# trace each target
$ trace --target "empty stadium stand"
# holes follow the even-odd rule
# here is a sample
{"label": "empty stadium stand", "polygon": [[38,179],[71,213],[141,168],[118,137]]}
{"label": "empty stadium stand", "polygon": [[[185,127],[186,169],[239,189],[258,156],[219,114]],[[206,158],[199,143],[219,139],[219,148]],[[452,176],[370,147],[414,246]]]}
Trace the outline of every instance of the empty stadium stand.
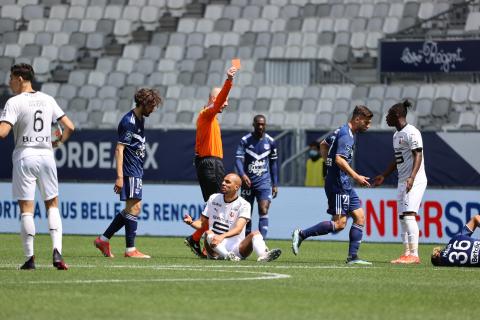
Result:
{"label": "empty stadium stand", "polygon": [[115,128],[122,113],[132,107],[132,95],[141,86],[155,86],[166,98],[164,107],[148,122],[148,126],[156,128],[194,128],[197,113],[207,99],[209,87],[221,84],[226,69],[234,57],[242,58],[242,67],[231,93],[231,105],[222,116],[223,127],[243,129],[250,128],[254,113],[265,113],[270,125],[279,129],[301,128],[328,130],[345,122],[353,104],[367,104],[375,112],[374,129],[385,130],[385,114],[391,105],[405,98],[411,99],[416,107],[408,120],[425,130],[480,130],[480,88],[477,75],[467,74],[416,75],[388,74],[378,76],[379,41],[433,37],[448,39],[478,38],[480,31],[479,3],[471,1],[439,1],[323,0],[72,0],[3,0],[0,9],[0,98],[2,103],[9,97],[8,76],[10,64],[21,62],[31,63],[37,72],[37,87],[57,98],[61,106],[69,113],[80,128]]}

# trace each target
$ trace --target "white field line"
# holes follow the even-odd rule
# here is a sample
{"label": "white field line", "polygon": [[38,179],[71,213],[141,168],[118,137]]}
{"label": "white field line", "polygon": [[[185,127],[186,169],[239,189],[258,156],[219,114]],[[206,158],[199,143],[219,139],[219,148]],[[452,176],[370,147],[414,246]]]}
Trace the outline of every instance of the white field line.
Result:
{"label": "white field line", "polygon": [[[159,278],[137,279],[93,279],[59,280],[37,280],[21,282],[15,281],[11,281],[1,282],[4,284],[26,284],[30,285],[35,284],[84,284],[107,283],[131,283],[154,282],[186,282],[199,281],[203,282],[210,281],[240,281],[263,280],[270,280],[290,278],[291,275],[276,273],[240,270],[223,270],[219,269],[214,271],[218,272],[238,274],[247,274],[248,276],[233,277],[227,278]],[[183,268],[178,266],[149,266],[154,270],[166,270],[181,271],[190,270],[205,271],[205,269],[201,267],[187,267]],[[132,266],[115,266],[113,267],[129,268]]]}

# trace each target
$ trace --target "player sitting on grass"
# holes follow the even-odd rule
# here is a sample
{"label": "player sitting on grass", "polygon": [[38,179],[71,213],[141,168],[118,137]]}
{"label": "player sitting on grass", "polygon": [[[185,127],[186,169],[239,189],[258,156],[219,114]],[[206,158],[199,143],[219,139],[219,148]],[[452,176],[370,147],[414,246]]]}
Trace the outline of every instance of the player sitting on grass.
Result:
{"label": "player sitting on grass", "polygon": [[241,197],[239,197],[238,192],[241,186],[241,179],[236,173],[230,173],[224,177],[221,188],[221,193],[216,193],[210,196],[208,200],[205,208],[201,215],[200,219],[193,221],[191,217],[187,214],[184,218],[184,222],[197,230],[208,227],[205,238],[205,245],[209,258],[216,259],[223,259],[235,261],[239,261],[246,258],[254,251],[258,257],[257,261],[262,262],[267,262],[277,259],[281,254],[281,249],[275,249],[268,251],[262,235],[257,231],[251,233],[245,238],[245,227],[251,216],[250,204]]}
{"label": "player sitting on grass", "polygon": [[475,230],[480,224],[480,215],[476,215],[464,226],[460,234],[453,237],[442,251],[441,247],[435,247],[431,256],[431,263],[435,266],[453,266],[476,267],[480,267],[479,259],[480,243],[480,239],[473,238],[471,236]]}

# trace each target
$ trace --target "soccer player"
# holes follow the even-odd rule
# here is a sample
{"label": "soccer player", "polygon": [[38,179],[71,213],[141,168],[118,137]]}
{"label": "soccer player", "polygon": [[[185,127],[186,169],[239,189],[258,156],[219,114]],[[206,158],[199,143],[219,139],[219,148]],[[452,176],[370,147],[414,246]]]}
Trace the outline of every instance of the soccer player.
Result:
{"label": "soccer player", "polygon": [[152,89],[144,88],[137,90],[134,99],[136,107],[123,116],[118,126],[118,141],[115,152],[117,178],[114,187],[114,192],[120,195],[120,200],[125,202],[125,208],[115,216],[112,222],[103,234],[95,239],[94,244],[102,253],[106,257],[114,257],[111,251],[109,241],[113,235],[123,227],[125,227],[125,232],[126,248],[124,256],[134,258],[150,258],[150,256],[142,253],[135,246],[135,240],[137,228],[137,219],[141,212],[142,187],[143,167],[145,155],[145,145],[144,124],[145,118],[157,109],[162,100],[158,92]]}
{"label": "soccer player", "polygon": [[384,172],[376,177],[374,181],[375,186],[381,185],[386,177],[392,173],[396,168],[398,172],[398,186],[397,190],[398,198],[398,209],[401,227],[401,235],[404,246],[404,253],[397,259],[390,261],[394,264],[420,264],[420,259],[418,253],[419,230],[416,218],[421,201],[427,185],[427,179],[424,166],[422,136],[418,129],[407,123],[406,118],[408,110],[411,106],[410,102],[407,100],[402,103],[397,103],[390,108],[386,117],[387,124],[397,130],[393,136],[393,145],[395,158]]}
{"label": "soccer player", "polygon": [[33,90],[32,83],[34,76],[34,70],[30,64],[21,63],[11,66],[11,70],[9,85],[15,96],[8,100],[0,117],[0,138],[5,138],[13,127],[15,146],[12,157],[13,164],[12,181],[12,189],[13,197],[17,199],[21,214],[21,236],[27,261],[19,268],[25,270],[35,269],[34,238],[36,233],[34,221],[34,203],[36,184],[38,186],[47,211],[49,231],[51,236],[53,247],[53,266],[60,270],[69,269],[62,256],[62,223],[58,205],[58,184],[56,164],[52,147],[52,133],[51,124],[58,122],[63,126],[64,130],[54,147],[66,142],[74,131],[74,125],[58,105],[54,98],[42,92]]}
{"label": "soccer player", "polygon": [[[277,196],[278,190],[278,168],[277,161],[278,157],[276,144],[274,139],[265,132],[267,125],[265,115],[256,115],[253,120],[253,125],[254,131],[242,137],[236,152],[236,160],[235,167],[241,178],[243,183],[241,192],[241,196],[250,203],[252,210],[255,199],[257,199],[259,216],[258,229],[266,240],[269,222],[268,212],[271,200]],[[246,235],[250,234],[251,230],[251,220],[247,223],[246,230]]]}
{"label": "soccer player", "polygon": [[[223,162],[223,147],[221,137],[220,126],[217,118],[217,114],[222,112],[228,105],[228,95],[231,88],[234,76],[238,70],[234,67],[230,67],[226,73],[227,78],[222,88],[217,87],[212,89],[206,106],[200,111],[196,125],[195,161],[196,173],[201,189],[204,201],[206,202],[212,194],[219,192],[225,173]],[[199,229],[190,236],[186,237],[184,242],[192,251],[197,256],[204,258],[199,242],[201,237],[206,230]]]}
{"label": "soccer player", "polygon": [[246,223],[250,220],[251,214],[250,204],[244,199],[238,196],[238,192],[242,184],[241,179],[236,173],[230,173],[224,177],[221,188],[221,193],[212,194],[207,202],[206,206],[199,219],[194,222],[188,214],[184,216],[184,222],[197,230],[206,228],[205,247],[207,249],[208,257],[214,259],[225,259],[235,261],[239,261],[246,258],[254,251],[258,257],[256,261],[263,262],[268,262],[277,259],[281,254],[281,249],[273,249],[268,251],[262,235],[257,231],[251,233],[245,237],[245,231]]}
{"label": "soccer player", "polygon": [[356,106],[349,122],[336,130],[325,139],[321,144],[321,154],[326,156],[327,174],[325,182],[325,191],[328,201],[328,207],[327,211],[332,217],[331,221],[324,221],[307,229],[295,229],[292,234],[292,249],[294,254],[297,255],[299,251],[299,247],[302,241],[310,237],[339,232],[345,228],[347,221],[347,217],[350,216],[354,219],[349,234],[349,248],[346,263],[351,264],[370,265],[371,263],[359,258],[358,252],[363,235],[364,217],[364,212],[357,194],[353,188],[350,177],[361,186],[370,187],[369,178],[358,174],[351,166],[355,143],[355,134],[367,131],[370,126],[373,113],[365,106]]}
{"label": "soccer player", "polygon": [[475,230],[480,224],[480,215],[476,215],[464,226],[460,234],[453,237],[442,251],[441,247],[435,247],[431,256],[431,263],[435,266],[453,266],[476,267],[480,267],[479,259],[480,245],[480,239],[472,238],[471,236]]}

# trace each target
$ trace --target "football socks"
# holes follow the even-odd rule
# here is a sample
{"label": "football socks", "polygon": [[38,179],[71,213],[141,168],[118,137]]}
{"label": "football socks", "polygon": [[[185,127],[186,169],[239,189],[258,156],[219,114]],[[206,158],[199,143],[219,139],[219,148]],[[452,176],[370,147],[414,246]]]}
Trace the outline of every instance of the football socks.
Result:
{"label": "football socks", "polygon": [[24,249],[24,253],[26,257],[31,257],[34,253],[34,244],[35,230],[35,226],[33,217],[33,213],[23,213],[21,216],[21,236]]}

